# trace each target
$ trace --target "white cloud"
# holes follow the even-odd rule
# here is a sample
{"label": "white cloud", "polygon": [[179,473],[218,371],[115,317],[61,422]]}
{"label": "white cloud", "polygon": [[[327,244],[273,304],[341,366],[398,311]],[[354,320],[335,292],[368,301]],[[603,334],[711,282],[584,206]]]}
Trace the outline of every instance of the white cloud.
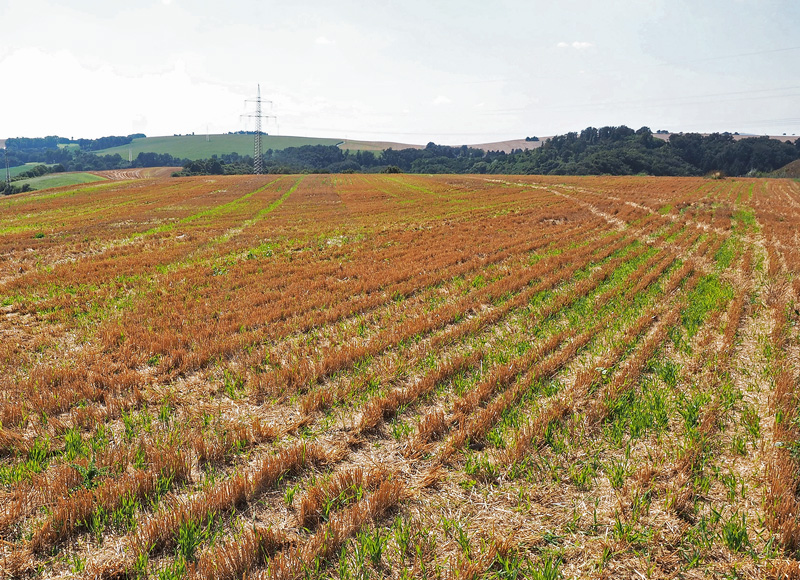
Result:
{"label": "white cloud", "polygon": [[593,46],[593,44],[589,42],[575,41],[571,43],[564,42],[562,41],[557,44],[557,48],[573,48],[577,50],[581,50],[589,48]]}
{"label": "white cloud", "polygon": [[[758,58],[722,60],[685,67],[679,62],[741,54],[724,31],[746,20],[754,38],[769,38],[773,46],[794,47],[796,32],[788,22],[769,20],[770,10],[756,8],[757,0],[735,0],[738,9],[722,15],[726,27],[713,27],[712,9],[701,2],[683,12],[670,10],[667,0],[624,1],[625,9],[611,11],[601,2],[548,3],[516,1],[520,10],[499,15],[492,3],[475,3],[454,13],[433,7],[421,21],[413,0],[401,11],[394,3],[238,1],[238,10],[219,11],[218,3],[166,0],[126,3],[97,0],[0,0],[0,21],[14,23],[0,34],[0,79],[13,79],[19,90],[4,92],[0,104],[14,115],[0,115],[0,137],[60,135],[84,137],[141,132],[154,135],[204,131],[207,123],[224,131],[244,129],[244,99],[254,97],[257,82],[261,82],[262,96],[273,101],[283,134],[396,140],[402,142],[481,143],[530,134],[546,135],[606,124],[665,126],[679,130],[741,130],[749,119],[795,119],[796,99],[771,97],[757,117],[749,100],[720,109],[717,103],[669,107],[657,100],[741,90],[741,85],[780,86],[787,73],[797,71],[798,59],[790,50]],[[545,34],[531,36],[529,26],[531,17],[550,25]],[[764,132],[772,127],[750,123],[749,132]],[[636,83],[618,82],[635,68]],[[530,54],[532,61],[508,58],[508,54]],[[796,123],[780,130],[800,133]],[[678,63],[652,71],[653,64]],[[53,99],[53,87],[63,87]],[[631,108],[630,99],[642,104]]]}
{"label": "white cloud", "polygon": [[[47,111],[43,127],[24,114],[4,124],[5,134],[11,136],[40,136],[46,134],[80,137],[107,134],[128,134],[132,132],[145,132],[150,135],[189,132],[204,129],[207,122],[235,128],[239,121],[234,111],[242,101],[241,96],[224,87],[192,78],[180,59],[166,72],[129,77],[117,75],[110,64],[93,69],[86,67],[69,51],[47,52],[34,48],[25,48],[14,52],[0,64],[0,78],[25,78],[25,91],[9,91],[3,103],[10,110],[20,111],[33,110]],[[51,98],[52,86],[74,87],[70,90],[60,91],[56,100]],[[49,75],[31,75],[30,70],[47,70]]]}

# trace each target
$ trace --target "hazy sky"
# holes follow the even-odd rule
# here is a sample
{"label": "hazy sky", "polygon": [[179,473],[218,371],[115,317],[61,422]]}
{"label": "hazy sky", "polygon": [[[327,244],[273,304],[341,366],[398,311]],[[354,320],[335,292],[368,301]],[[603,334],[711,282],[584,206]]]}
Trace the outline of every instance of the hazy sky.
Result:
{"label": "hazy sky", "polygon": [[548,135],[610,124],[678,131],[733,131],[762,134],[800,134],[800,3],[796,0],[299,0],[278,2],[271,0],[0,0],[0,137],[58,135],[75,138],[142,132],[152,136],[179,133],[223,132],[254,128],[240,117],[260,82],[263,96],[273,101],[268,133],[425,143],[478,143],[535,135]]}

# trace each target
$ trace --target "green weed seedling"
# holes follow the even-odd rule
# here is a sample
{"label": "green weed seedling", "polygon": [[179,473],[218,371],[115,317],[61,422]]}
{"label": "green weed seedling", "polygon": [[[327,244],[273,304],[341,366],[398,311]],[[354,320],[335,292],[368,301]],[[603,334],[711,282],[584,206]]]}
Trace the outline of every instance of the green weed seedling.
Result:
{"label": "green weed seedling", "polygon": [[284,499],[287,506],[291,506],[294,498],[300,486],[298,484],[287,488],[284,494]]}
{"label": "green weed seedling", "polygon": [[383,555],[387,542],[387,537],[382,535],[379,528],[375,528],[373,532],[366,531],[360,532],[357,536],[357,542],[363,547],[365,555],[367,556],[372,566],[376,568],[380,567]]}
{"label": "green weed seedling", "polygon": [[616,514],[612,528],[612,536],[616,539],[629,545],[635,548],[646,545],[650,541],[653,531],[646,527],[642,532],[638,530],[634,522],[623,521],[619,514]]}
{"label": "green weed seedling", "polygon": [[243,378],[236,373],[227,369],[226,368],[223,372],[222,384],[223,382],[223,389],[227,396],[233,400],[239,399],[245,386],[245,382]]}
{"label": "green weed seedling", "polygon": [[696,566],[700,561],[705,553],[712,548],[715,539],[717,535],[716,528],[718,521],[718,514],[713,514],[710,516],[702,516],[696,525],[688,529],[685,536],[686,546],[684,550],[684,557],[687,562],[687,569]]}
{"label": "green weed seedling", "polygon": [[107,449],[110,443],[111,434],[105,423],[99,423],[96,428],[95,433],[90,440],[91,449],[95,455]]}
{"label": "green weed seedling", "polygon": [[486,441],[493,447],[499,449],[505,448],[505,442],[502,435],[502,430],[501,426],[493,428],[486,436]]}
{"label": "green weed seedling", "polygon": [[561,564],[561,558],[550,555],[543,558],[539,565],[528,569],[526,575],[530,580],[558,580],[563,577],[560,570]]}
{"label": "green weed seedling", "polygon": [[732,439],[732,448],[735,453],[741,456],[747,456],[747,442],[746,438],[740,435],[734,435]]}
{"label": "green weed seedling", "polygon": [[729,502],[733,502],[736,498],[738,490],[738,480],[735,474],[731,472],[727,474],[721,474],[719,477],[720,480],[727,489],[727,497]]}
{"label": "green weed seedling", "polygon": [[547,424],[543,438],[544,443],[551,448],[554,454],[559,455],[566,451],[566,435],[564,432],[563,426],[557,422],[552,421]]}
{"label": "green weed seedling", "polygon": [[711,396],[703,391],[692,396],[681,393],[680,396],[681,401],[677,408],[684,421],[684,426],[688,432],[696,428],[699,422],[701,409],[711,400]]}
{"label": "green weed seedling", "polygon": [[71,461],[80,456],[85,457],[88,452],[87,446],[84,442],[79,431],[74,427],[64,432],[64,456],[67,461]]}
{"label": "green weed seedling", "polygon": [[145,468],[147,464],[147,455],[144,446],[139,446],[134,453],[134,457],[132,462],[133,468],[140,470]]}
{"label": "green weed seedling", "polygon": [[398,441],[405,439],[413,430],[413,426],[403,421],[397,419],[393,419],[390,423],[391,432],[394,439]]}
{"label": "green weed seedling", "polygon": [[86,564],[86,560],[76,553],[73,553],[69,560],[70,571],[74,574],[79,574],[85,570]]}
{"label": "green weed seedling", "polygon": [[95,537],[95,541],[99,544],[102,545],[104,531],[109,523],[110,515],[101,505],[92,514],[90,520],[83,522],[83,527],[87,528],[91,534]]}
{"label": "green weed seedling", "polygon": [[174,478],[174,473],[161,473],[157,479],[154,493],[150,496],[149,501],[151,509],[156,509],[161,500],[169,491],[171,489]]}
{"label": "green weed seedling", "polygon": [[147,577],[147,568],[150,563],[150,553],[152,549],[152,545],[141,551],[133,562],[133,571],[137,580],[141,580]]}
{"label": "green weed seedling", "polygon": [[348,558],[348,550],[347,546],[342,546],[336,566],[337,575],[340,580],[352,580],[354,577],[350,567],[350,564]]}
{"label": "green weed seedling", "polygon": [[78,464],[71,464],[72,468],[79,472],[81,476],[81,483],[77,486],[78,488],[93,489],[99,485],[100,480],[108,475],[109,469],[108,467],[98,468],[93,458],[86,467]]}
{"label": "green weed seedling", "polygon": [[591,490],[596,474],[596,466],[594,461],[590,460],[584,462],[581,464],[572,464],[569,468],[569,476],[571,481],[578,489],[585,490]]}
{"label": "green weed seedling", "polygon": [[741,416],[741,421],[750,442],[754,449],[756,448],[761,436],[761,431],[760,418],[755,408],[751,405],[747,405],[743,410]]}
{"label": "green weed seedling", "polygon": [[158,580],[183,580],[186,575],[187,569],[187,564],[185,560],[179,557],[173,564],[166,567],[158,572],[157,577]]}
{"label": "green weed seedling", "polygon": [[135,530],[137,520],[136,514],[140,507],[139,499],[131,492],[122,497],[120,505],[112,514],[112,520],[115,525],[124,532]]}
{"label": "green weed seedling", "polygon": [[143,408],[139,415],[139,423],[143,431],[147,433],[152,433],[153,429],[153,425],[154,417],[150,412],[148,408]]}
{"label": "green weed seedling", "polygon": [[605,469],[607,473],[610,483],[613,489],[619,489],[624,485],[625,479],[628,477],[629,471],[628,452],[624,458],[619,460],[612,458],[609,462]]}
{"label": "green weed seedling", "polygon": [[364,532],[359,532],[357,535],[353,544],[353,548],[351,552],[353,557],[353,568],[354,572],[353,576],[356,578],[369,578],[370,572],[367,561],[368,559],[368,551],[362,540],[364,535]]}
{"label": "green weed seedling", "polygon": [[159,409],[158,417],[160,422],[165,425],[168,425],[174,412],[174,409],[170,403],[164,402]]}
{"label": "green weed seedling", "polygon": [[721,534],[724,545],[734,552],[742,552],[750,547],[750,542],[747,529],[746,515],[742,513],[740,518],[738,514],[733,514],[730,519],[723,524]]}
{"label": "green weed seedling", "polygon": [[471,549],[469,535],[460,522],[454,522],[453,529],[455,533],[455,539],[461,549],[463,555],[467,558],[471,558]]}
{"label": "green weed seedling", "polygon": [[393,532],[401,562],[405,562],[405,556],[409,553],[411,546],[411,531],[409,523],[400,516],[398,516],[393,523]]}
{"label": "green weed seedling", "polygon": [[132,413],[122,411],[122,419],[124,426],[124,436],[126,441],[130,442],[134,437],[136,433],[136,422],[134,417]]}
{"label": "green weed seedling", "polygon": [[733,236],[725,240],[725,241],[716,252],[714,256],[717,271],[721,271],[727,269],[731,264],[736,255],[738,242]]}
{"label": "green weed seedling", "polygon": [[656,374],[668,387],[673,388],[677,386],[680,375],[680,365],[670,359],[661,359],[652,362],[649,366]]}
{"label": "green weed seedling", "polygon": [[493,463],[486,455],[479,453],[475,453],[467,451],[464,470],[466,474],[472,477],[476,477],[488,481],[494,481],[500,476],[500,470],[498,466]]}
{"label": "green weed seedling", "polygon": [[199,522],[191,519],[184,521],[179,528],[175,539],[177,546],[176,550],[179,557],[187,562],[193,562],[196,558],[196,552],[201,543],[210,539],[215,518],[213,513],[211,514],[205,526]]}
{"label": "green weed seedling", "polygon": [[534,571],[530,566],[529,562],[525,561],[518,553],[510,553],[504,556],[497,554],[493,568],[496,572],[490,577],[504,580],[514,580],[534,577],[539,570]]}
{"label": "green weed seedling", "polygon": [[613,558],[614,554],[613,550],[608,546],[604,546],[599,559],[597,565],[598,570],[603,570],[607,563]]}
{"label": "green weed seedling", "polygon": [[643,516],[648,514],[651,506],[653,493],[651,489],[637,489],[632,495],[631,505],[632,517],[636,521]]}
{"label": "green weed seedling", "polygon": [[564,526],[564,531],[569,534],[573,534],[578,532],[580,528],[580,521],[582,516],[581,512],[576,508],[578,507],[574,505],[571,518]]}
{"label": "green weed seedling", "polygon": [[46,436],[41,438],[36,438],[28,452],[27,458],[24,462],[14,465],[0,465],[0,482],[8,484],[17,482],[23,479],[28,479],[35,474],[40,473],[46,469],[49,463],[50,457],[50,439]]}

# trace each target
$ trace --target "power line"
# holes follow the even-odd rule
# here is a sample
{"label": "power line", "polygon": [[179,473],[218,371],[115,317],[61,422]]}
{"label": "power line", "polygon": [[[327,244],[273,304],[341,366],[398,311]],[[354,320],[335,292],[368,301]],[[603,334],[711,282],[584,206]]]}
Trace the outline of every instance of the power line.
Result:
{"label": "power line", "polygon": [[688,60],[689,61],[680,61],[677,63],[668,63],[671,64],[690,64],[698,62],[704,62],[729,59],[760,55],[765,54],[800,50],[800,46],[791,47],[772,49],[729,55]]}
{"label": "power line", "polygon": [[[378,131],[346,129],[336,128],[330,128],[312,127],[299,125],[295,128],[311,131],[320,131],[346,133],[353,133],[373,135],[386,135],[387,133],[393,135],[418,136],[423,136],[433,134],[451,136],[488,136],[497,135],[496,131],[492,133],[484,132],[444,132],[438,131],[416,132],[407,132],[387,130]],[[359,139],[347,139],[356,141]]]}
{"label": "power line", "polygon": [[780,94],[749,97],[720,100],[719,97],[778,91],[800,90],[800,86],[790,86],[770,89],[757,89],[749,91],[733,91],[718,93],[713,93],[657,99],[650,98],[620,101],[606,101],[591,103],[580,103],[560,105],[526,107],[503,109],[498,109],[475,113],[482,116],[526,112],[535,108],[536,111],[547,110],[582,109],[593,107],[597,107],[644,104],[648,105],[671,104],[678,103],[687,105],[694,104],[705,104],[705,101],[682,102],[691,99],[716,99],[716,102],[722,102],[786,98],[799,97],[800,93]]}
{"label": "power line", "polygon": [[[637,65],[627,64],[623,67],[610,66],[606,68],[595,68],[585,71],[585,74],[600,75],[606,75],[616,73],[622,73],[629,74],[636,71],[667,67],[672,67],[705,62],[710,62],[743,58],[760,55],[794,51],[800,50],[800,46],[796,46],[715,56],[693,59]],[[528,80],[548,80],[553,81],[562,80],[566,75],[562,73],[554,74],[528,75],[523,73],[518,75],[508,76],[497,76],[486,78],[480,78],[468,80],[437,80],[439,85],[451,87],[466,85],[475,85],[499,83],[518,83],[521,79]],[[403,82],[394,77],[389,80],[378,80],[373,78],[363,79],[353,79],[347,82],[351,85],[380,86],[399,86]]]}
{"label": "power line", "polygon": [[[611,67],[607,68],[596,68],[588,71],[586,73],[606,75],[618,72],[628,74],[632,72],[657,68],[672,67],[677,67],[685,65],[707,62],[711,62],[743,58],[767,54],[795,51],[800,50],[800,46],[771,49],[741,53],[674,61],[661,62],[636,66],[626,66],[622,68]],[[539,78],[540,80],[544,77],[528,77],[531,78]]]}

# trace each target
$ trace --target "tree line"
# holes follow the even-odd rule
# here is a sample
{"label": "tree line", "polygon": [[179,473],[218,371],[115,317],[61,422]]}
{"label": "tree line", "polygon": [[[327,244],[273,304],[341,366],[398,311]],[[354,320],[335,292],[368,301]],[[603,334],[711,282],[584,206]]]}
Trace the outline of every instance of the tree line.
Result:
{"label": "tree line", "polygon": [[72,139],[56,136],[49,136],[41,138],[28,138],[24,137],[14,138],[10,138],[6,140],[6,147],[12,150],[21,151],[40,151],[72,145],[76,145],[85,151],[95,151],[130,144],[135,138],[145,138],[146,134],[137,133],[126,136],[108,136],[95,139],[88,139],[82,138],[76,139]]}
{"label": "tree line", "polygon": [[183,158],[177,158],[168,154],[164,154],[140,152],[131,163],[118,154],[108,155],[100,155],[79,149],[62,148],[42,149],[15,149],[7,142],[7,153],[10,167],[14,167],[30,163],[53,165],[60,165],[66,172],[83,171],[97,171],[149,167],[159,167],[182,166],[189,161]]}
{"label": "tree line", "polygon": [[[334,146],[313,145],[266,151],[262,165],[270,173],[327,172],[331,173],[397,171],[416,173],[537,174],[556,175],[622,175],[695,176],[718,172],[730,176],[766,175],[800,158],[800,138],[792,143],[766,137],[754,137],[739,139],[729,133],[699,134],[673,134],[666,140],[655,137],[647,126],[635,131],[625,126],[586,129],[546,139],[539,148],[508,153],[471,148],[466,146],[452,147],[430,143],[423,149],[388,149],[378,154],[368,151],[349,152]],[[187,162],[179,175],[249,173],[252,169],[252,158],[234,154]]]}

